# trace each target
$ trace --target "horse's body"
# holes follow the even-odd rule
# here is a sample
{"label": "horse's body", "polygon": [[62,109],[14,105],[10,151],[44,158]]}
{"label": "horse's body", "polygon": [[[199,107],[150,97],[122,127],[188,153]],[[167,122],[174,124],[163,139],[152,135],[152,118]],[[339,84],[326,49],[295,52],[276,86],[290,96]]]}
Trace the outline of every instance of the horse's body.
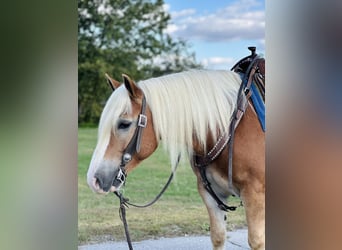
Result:
{"label": "horse's body", "polygon": [[[220,135],[228,130],[231,117],[235,107],[239,87],[241,83],[240,77],[235,73],[227,71],[190,71],[139,82],[138,86],[125,75],[123,85],[110,78],[112,86],[116,89],[108,101],[102,114],[99,126],[98,142],[88,172],[88,183],[95,192],[104,193],[115,191],[120,187],[114,181],[122,164],[123,154],[133,135],[137,126],[137,118],[141,110],[143,95],[147,103],[146,112],[147,122],[141,137],[141,149],[134,154],[126,167],[126,172],[130,171],[142,161],[153,153],[161,140],[169,154],[173,168],[177,163],[179,153],[187,154],[191,162],[192,168],[197,177],[198,183],[198,190],[208,210],[210,221],[211,238],[214,249],[223,249],[226,236],[225,212],[218,207],[217,203],[204,188],[199,170],[195,165],[193,159],[193,155],[202,155],[209,151],[215,144]],[[238,189],[246,211],[249,243],[252,249],[265,249],[265,141],[264,134],[252,106],[248,105],[247,109],[236,130],[233,155],[233,178],[234,186]],[[230,195],[228,187],[228,150],[226,146],[218,157],[206,167],[206,175],[214,191],[220,199],[225,200]]]}

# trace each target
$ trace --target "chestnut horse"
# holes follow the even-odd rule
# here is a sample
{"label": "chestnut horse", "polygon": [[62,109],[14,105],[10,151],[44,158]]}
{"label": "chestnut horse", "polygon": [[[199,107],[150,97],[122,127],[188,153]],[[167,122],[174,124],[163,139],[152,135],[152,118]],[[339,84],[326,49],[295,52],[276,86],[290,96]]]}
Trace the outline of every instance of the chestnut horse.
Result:
{"label": "chestnut horse", "polygon": [[[173,169],[177,165],[179,154],[186,155],[190,159],[197,155],[203,155],[213,148],[223,133],[227,132],[236,104],[238,92],[241,82],[240,76],[234,72],[225,71],[194,70],[141,81],[137,84],[124,74],[122,84],[107,76],[110,83],[115,90],[109,98],[101,115],[98,132],[98,141],[87,174],[87,181],[92,190],[98,193],[105,193],[117,191],[124,181],[124,177],[142,161],[154,153],[160,141],[169,154]],[[248,227],[248,241],[252,249],[265,249],[265,136],[252,105],[248,103],[245,113],[236,129],[233,156],[233,184],[239,194],[245,208]],[[220,209],[216,200],[205,189],[199,169],[191,160],[192,169],[196,175],[198,190],[208,210],[210,221],[210,230],[213,249],[224,249],[226,230],[225,211]],[[224,201],[232,194],[228,186],[228,147],[224,147],[222,151],[206,168],[206,176],[213,190],[219,199]],[[125,152],[130,148],[129,154]],[[124,172],[121,171],[124,164]]]}

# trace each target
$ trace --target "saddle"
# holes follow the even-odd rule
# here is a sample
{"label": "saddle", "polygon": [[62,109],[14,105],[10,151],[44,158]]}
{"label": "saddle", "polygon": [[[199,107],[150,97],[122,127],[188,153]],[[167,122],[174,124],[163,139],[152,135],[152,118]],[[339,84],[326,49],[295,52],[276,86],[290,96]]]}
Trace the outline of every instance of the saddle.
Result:
{"label": "saddle", "polygon": [[243,58],[236,63],[230,70],[240,74],[243,78],[247,79],[251,78],[252,82],[253,81],[262,97],[263,101],[265,101],[265,59],[260,57],[256,54],[256,47],[249,47],[247,48],[251,51],[251,55],[248,56]]}
{"label": "saddle", "polygon": [[247,99],[251,98],[251,102],[257,114],[258,118],[264,132],[266,130],[265,125],[265,58],[259,57],[256,53],[256,47],[247,47],[251,51],[251,55],[243,58],[234,65],[231,70],[241,75],[242,81],[242,87],[244,88]]}

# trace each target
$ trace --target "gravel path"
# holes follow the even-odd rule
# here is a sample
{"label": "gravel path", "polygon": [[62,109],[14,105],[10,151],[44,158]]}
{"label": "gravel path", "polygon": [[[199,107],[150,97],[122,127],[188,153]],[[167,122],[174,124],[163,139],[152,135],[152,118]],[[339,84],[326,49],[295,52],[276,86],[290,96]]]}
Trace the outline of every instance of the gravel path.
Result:
{"label": "gravel path", "polygon": [[[139,242],[133,242],[133,246],[134,250],[207,250],[212,248],[210,238],[209,236],[187,236],[189,237],[165,238],[161,238],[157,240],[147,240]],[[247,229],[241,229],[233,231],[227,233],[226,248],[224,249],[231,250],[243,250],[250,249],[248,245],[247,234]],[[127,250],[128,246],[126,242],[108,242],[106,243],[97,244],[91,245],[85,245],[77,247],[80,250]]]}

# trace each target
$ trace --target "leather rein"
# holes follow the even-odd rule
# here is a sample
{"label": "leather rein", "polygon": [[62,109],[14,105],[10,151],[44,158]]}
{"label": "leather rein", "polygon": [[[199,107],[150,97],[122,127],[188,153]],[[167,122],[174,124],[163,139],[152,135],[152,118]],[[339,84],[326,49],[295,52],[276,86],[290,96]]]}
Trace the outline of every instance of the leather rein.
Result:
{"label": "leather rein", "polygon": [[[143,95],[140,114],[139,114],[137,122],[137,126],[133,135],[129,143],[123,153],[118,174],[113,182],[119,182],[118,189],[125,184],[127,175],[126,170],[126,166],[132,159],[133,155],[140,152],[141,140],[143,129],[147,126],[146,105],[146,100],[145,95]],[[133,248],[129,232],[128,225],[126,218],[126,208],[128,208],[128,205],[139,208],[145,208],[154,204],[162,195],[166,190],[171,182],[180,160],[180,154],[179,156],[176,165],[169,177],[167,182],[157,196],[150,202],[144,205],[139,205],[129,202],[129,199],[123,196],[122,192],[116,191],[113,193],[120,199],[120,205],[119,214],[124,226],[127,243],[130,250],[133,250]]]}

